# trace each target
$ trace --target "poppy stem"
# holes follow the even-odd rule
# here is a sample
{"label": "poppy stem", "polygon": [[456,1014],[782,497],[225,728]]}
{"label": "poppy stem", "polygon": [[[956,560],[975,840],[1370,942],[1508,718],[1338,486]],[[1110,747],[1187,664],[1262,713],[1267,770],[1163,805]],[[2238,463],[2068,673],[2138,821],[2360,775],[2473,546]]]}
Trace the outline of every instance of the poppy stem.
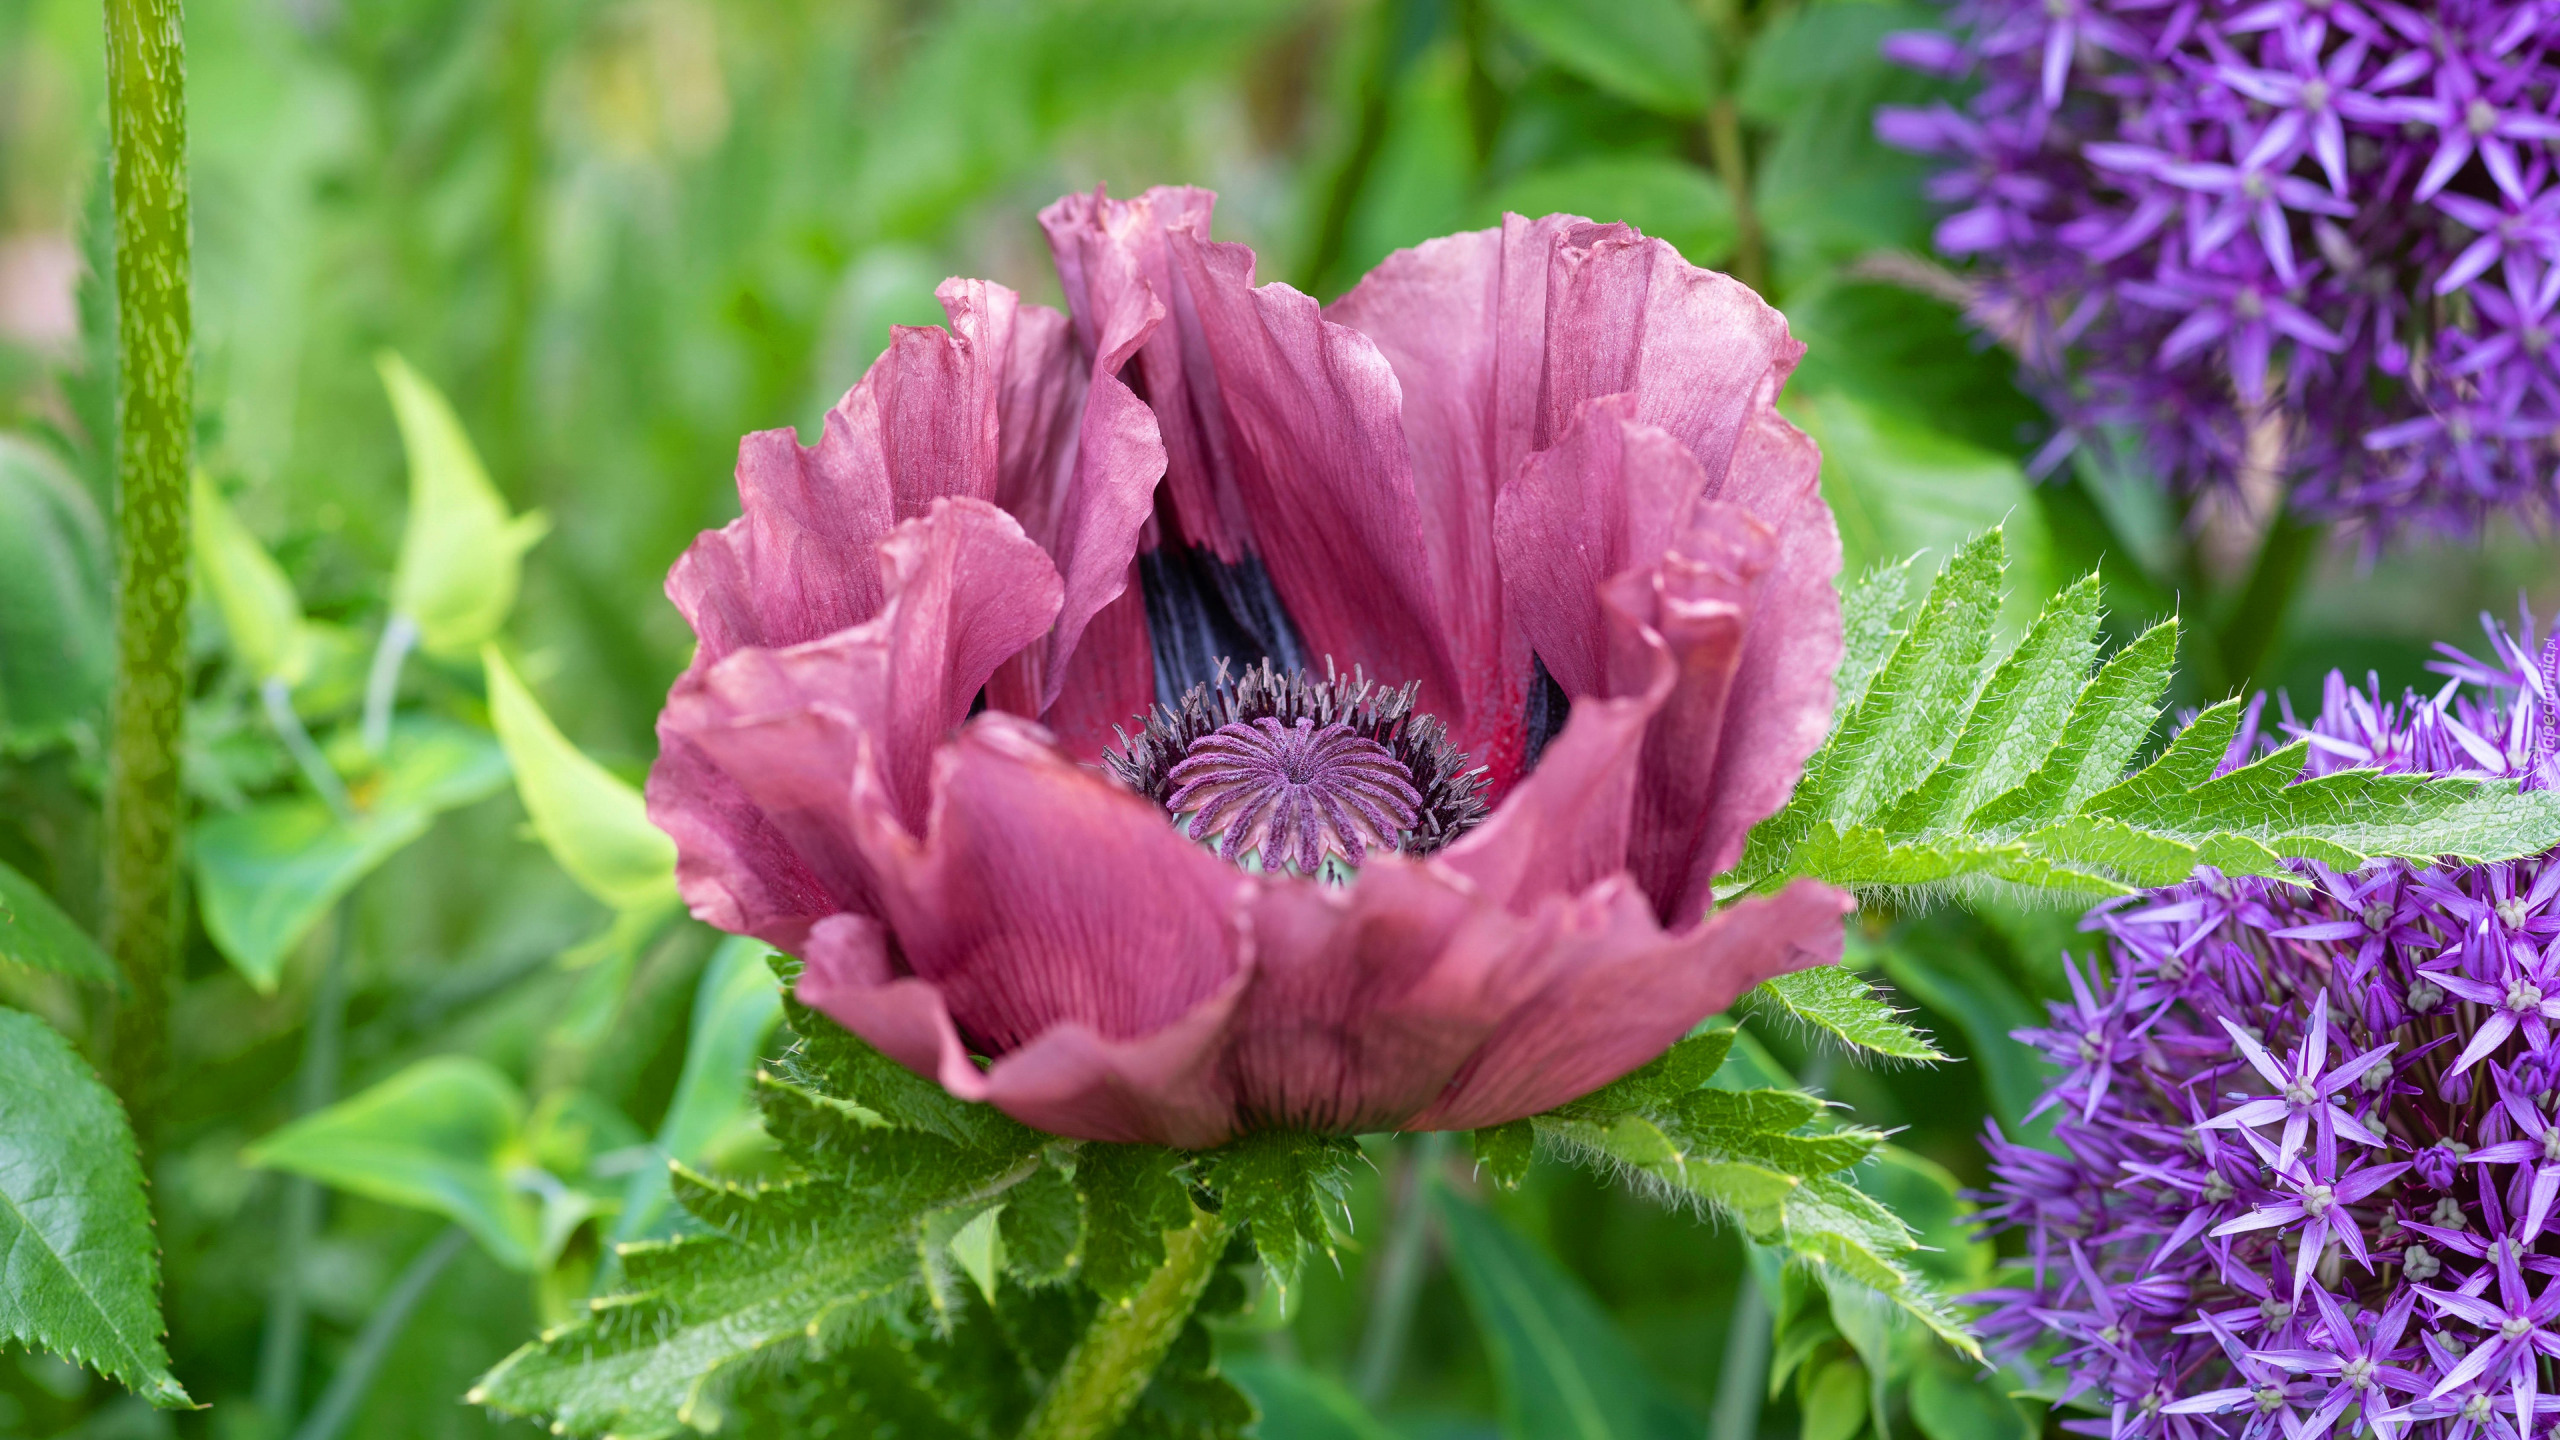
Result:
{"label": "poppy stem", "polygon": [[107,798],[105,940],[125,983],[114,1026],[111,1070],[145,1148],[150,1146],[167,1043],[169,999],[179,956],[179,739],[185,699],[185,617],[189,588],[189,480],[193,424],[184,44],[179,0],[109,0],[104,9],[110,106],[119,433],[117,439],[117,669],[113,695]]}
{"label": "poppy stem", "polygon": [[1184,1230],[1165,1232],[1166,1262],[1127,1300],[1103,1303],[1021,1432],[1021,1440],[1095,1440],[1114,1431],[1132,1409],[1199,1302],[1217,1268],[1234,1225],[1221,1215],[1196,1210],[1192,1224]]}

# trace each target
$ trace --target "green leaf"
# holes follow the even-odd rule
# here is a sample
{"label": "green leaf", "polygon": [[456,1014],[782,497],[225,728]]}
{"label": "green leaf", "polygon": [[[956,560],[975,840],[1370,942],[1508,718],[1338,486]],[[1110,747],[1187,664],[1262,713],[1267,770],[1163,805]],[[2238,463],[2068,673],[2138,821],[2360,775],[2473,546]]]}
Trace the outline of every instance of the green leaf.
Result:
{"label": "green leaf", "polygon": [[1708,1030],[1685,1037],[1656,1059],[1579,1102],[1574,1107],[1600,1110],[1633,1109],[1675,1102],[1708,1083],[1722,1067],[1742,1036],[1738,1028]]}
{"label": "green leaf", "polygon": [[2002,661],[1968,715],[1952,753],[1922,785],[1903,800],[1882,823],[1887,832],[1927,833],[1961,822],[1988,801],[2026,780],[2052,749],[2078,700],[2083,679],[2097,655],[2101,607],[2099,579],[2093,574],[2063,591],[2048,604],[2023,641]]}
{"label": "green leaf", "polygon": [[510,763],[519,792],[537,834],[565,871],[588,893],[617,910],[657,909],[674,905],[675,845],[649,820],[641,792],[590,759],[566,740],[494,645],[482,649],[493,725]]}
{"label": "green leaf", "polygon": [[113,675],[114,643],[109,601],[109,545],[103,518],[78,480],[47,452],[15,436],[0,433],[0,750],[46,745],[80,732],[95,733]]}
{"label": "green leaf", "polygon": [[1252,1398],[1262,1418],[1256,1434],[1263,1440],[1395,1440],[1394,1432],[1387,1429],[1344,1387],[1318,1372],[1290,1362],[1247,1354],[1221,1359],[1220,1368]]}
{"label": "green leaf", "polygon": [[1896,1310],[1882,1294],[1862,1285],[1833,1278],[1826,1285],[1827,1307],[1837,1330],[1857,1354],[1868,1383],[1868,1411],[1880,1436],[1887,1434],[1888,1415],[1887,1384],[1894,1370]]}
{"label": "green leaf", "polygon": [[[807,1089],[848,1100],[887,1124],[925,1131],[965,1145],[1011,1146],[1028,1132],[992,1106],[960,1100],[942,1087],[885,1057],[831,1019],[804,1006],[787,993],[783,998],[784,1023],[795,1038],[775,1067],[777,1074]],[[773,960],[777,972],[788,985],[798,974],[798,961],[776,955]]]}
{"label": "green leaf", "polygon": [[1730,256],[1738,233],[1730,196],[1713,174],[1668,156],[1602,154],[1528,172],[1505,182],[1485,207],[1481,219],[1496,224],[1504,211],[1534,216],[1560,212],[1586,216],[1601,223],[1622,221],[1670,243],[1693,265],[1715,266]]}
{"label": "green leaf", "polygon": [[1909,574],[1917,557],[1907,557],[1897,562],[1873,564],[1843,595],[1844,656],[1835,681],[1837,693],[1833,727],[1855,709],[1901,633],[1896,624],[1905,603]]}
{"label": "green leaf", "polygon": [[1912,1378],[1906,1393],[1911,1421],[1927,1440],[2034,1440],[2042,1431],[2017,1402],[2007,1395],[1998,1376],[1976,1377],[1943,1362],[1922,1365]]}
{"label": "green leaf", "polygon": [[427,831],[436,814],[486,797],[506,782],[505,754],[484,732],[439,722],[405,721],[398,727],[375,782],[354,787],[361,810],[351,822],[342,822],[314,797],[277,799],[203,821],[191,838],[205,927],[218,948],[260,992],[272,992],[287,957],[315,923],[359,880]]}
{"label": "green leaf", "polygon": [[1926,6],[1868,2],[1818,5],[1778,13],[1759,33],[1746,56],[1734,96],[1745,116],[1771,125],[1784,121],[1799,107],[1823,101],[1825,88],[1865,72],[1889,69],[1879,60],[1879,45],[1890,32],[1929,26],[1937,14]]}
{"label": "green leaf", "polygon": [[534,1270],[542,1247],[535,1207],[510,1176],[529,1161],[523,1138],[524,1100],[512,1081],[485,1062],[466,1056],[438,1056],[419,1062],[354,1097],[302,1118],[253,1145],[244,1158],[253,1165],[297,1173],[369,1198],[444,1215],[466,1228],[492,1258],[513,1270]]}
{"label": "green leaf", "polygon": [[1667,114],[1690,115],[1702,112],[1713,98],[1710,42],[1706,29],[1696,14],[1675,0],[1616,0],[1601,6],[1566,0],[1496,0],[1495,13],[1564,68],[1633,103]]}
{"label": "green leaf", "polygon": [[999,1202],[979,1210],[952,1232],[945,1243],[949,1254],[974,1283],[989,1305],[996,1303],[999,1274],[1009,1267],[999,1224],[1006,1204]]}
{"label": "green leaf", "polygon": [[1956,1177],[1936,1162],[1892,1144],[1880,1146],[1872,1162],[1854,1173],[1858,1184],[1904,1223],[1924,1248],[1914,1253],[1910,1265],[1952,1293],[1976,1289],[1989,1282],[1994,1260],[1993,1247],[1974,1232],[1971,1205],[1963,1199]]}
{"label": "green leaf", "polygon": [[0,863],[0,961],[81,981],[111,986],[119,982],[112,963],[94,940],[69,917],[33,881],[5,863]]}
{"label": "green leaf", "polygon": [[[1842,534],[1844,573],[1855,574],[1917,554],[1953,555],[1973,537],[2000,528],[2006,553],[2025,581],[2003,607],[1997,592],[1991,597],[2010,634],[2027,626],[2043,588],[2063,578],[2050,573],[2052,543],[2032,488],[2017,460],[1944,434],[1923,417],[1869,403],[1844,391],[1791,384],[1783,410],[1822,447],[1822,489]],[[1867,337],[1861,332],[1850,343],[1863,347]]]}
{"label": "green leaf", "polygon": [[1842,965],[1826,965],[1778,977],[1753,990],[1752,995],[1799,1021],[1819,1029],[1856,1048],[1895,1059],[1932,1062],[1947,1058],[1925,1036],[1904,1024],[1859,975]]}
{"label": "green leaf", "polygon": [[1906,923],[1933,926],[1923,935],[1897,931],[1873,949],[1874,958],[1897,989],[1941,1016],[1950,1017],[1961,1030],[1988,1093],[1989,1109],[2013,1141],[2031,1141],[2034,1135],[2024,1127],[2024,1115],[2042,1099],[2049,1074],[2039,1054],[2011,1039],[2011,1032],[2045,1023],[2041,1010],[2014,987],[1989,957],[1941,932],[1929,919]]}
{"label": "green leaf", "polygon": [[308,672],[311,655],[300,603],[289,578],[237,516],[209,477],[199,469],[193,477],[191,502],[192,556],[199,582],[218,609],[235,655],[251,676],[298,685]]}
{"label": "green leaf", "polygon": [[402,433],[410,475],[410,512],[392,582],[392,607],[417,625],[422,646],[429,654],[451,658],[467,657],[498,632],[516,600],[523,553],[547,531],[548,521],[538,510],[513,518],[444,396],[397,355],[385,351],[376,361]]}
{"label": "green leaf", "polygon": [[158,1249],[132,1134],[121,1106],[61,1036],[33,1014],[0,1009],[0,1147],[0,1340],[54,1352],[110,1377],[162,1408],[186,1407],[191,1401],[169,1371],[158,1299]]}
{"label": "green leaf", "polygon": [[2109,660],[2079,692],[2056,745],[2021,785],[1985,805],[1972,820],[1983,827],[2011,827],[2070,814],[2121,776],[2155,723],[2159,705],[2174,674],[2179,623],[2172,619],[2153,626]]}
{"label": "green leaf", "polygon": [[[857,1057],[871,1053],[849,1036],[828,1036],[813,1022],[796,1056],[759,1083],[768,1129],[800,1174],[768,1185],[732,1184],[675,1167],[671,1193],[709,1233],[623,1246],[620,1290],[591,1302],[589,1316],[517,1351],[474,1388],[473,1402],[548,1420],[560,1434],[642,1436],[721,1428],[741,1387],[824,1356],[834,1380],[852,1384],[861,1398],[830,1401],[836,1413],[913,1415],[922,1355],[939,1334],[981,1375],[989,1364],[1015,1375],[1012,1362],[965,1337],[985,1303],[978,1281],[1044,1267],[1054,1279],[1074,1242],[1059,1238],[1059,1211],[1075,1212],[1039,1136],[998,1115],[999,1125],[919,1128],[803,1082],[834,1073],[882,1080],[870,1096],[895,1112],[916,1107]],[[1195,1375],[1185,1395],[1214,1410],[1220,1388],[1213,1376]],[[1008,1304],[1026,1293],[1002,1282],[985,1286]],[[1086,1180],[1083,1157],[1128,1147],[1086,1146],[1079,1156],[1079,1182]],[[900,1433],[956,1434],[938,1422]],[[870,1342],[903,1335],[904,1351]],[[1034,1293],[1064,1298],[1072,1292],[1054,1286]],[[1188,1210],[1187,1190],[1175,1181],[1174,1195]],[[909,1360],[870,1368],[900,1352]]]}
{"label": "green leaf", "polygon": [[[762,942],[733,935],[716,949],[697,987],[685,1059],[654,1144],[660,1156],[694,1164],[714,1141],[750,1114],[750,1083],[757,1059],[780,1018],[781,1002]],[[617,1242],[654,1234],[669,1201],[668,1175],[663,1165],[651,1164],[631,1176],[614,1232]]]}
{"label": "green leaf", "polygon": [[1526,1177],[1534,1160],[1535,1128],[1528,1120],[1515,1120],[1499,1126],[1475,1130],[1470,1135],[1471,1149],[1480,1174],[1500,1190],[1515,1190]]}
{"label": "green leaf", "polygon": [[1702,1426],[1673,1399],[1630,1349],[1611,1317],[1563,1268],[1488,1212],[1433,1184],[1432,1201],[1448,1241],[1450,1261],[1494,1368],[1504,1435],[1515,1440],[1631,1440],[1635,1437],[1692,1437]]}
{"label": "green leaf", "polygon": [[1008,1190],[1000,1230],[1007,1270],[1026,1285],[1049,1285],[1063,1279],[1075,1259],[1081,1238],[1082,1210],[1074,1186],[1054,1160]]}
{"label": "green leaf", "polygon": [[1765,1088],[1680,1088],[1709,1078],[1705,1062],[1744,1044],[1738,1031],[1694,1036],[1658,1062],[1595,1094],[1531,1120],[1538,1136],[1565,1154],[1642,1181],[1663,1198],[1712,1210],[1738,1221],[1755,1241],[1778,1247],[1820,1273],[1869,1286],[1967,1355],[1979,1355],[1963,1316],[1907,1259],[1921,1244],[1893,1212],[1854,1185],[1844,1174],[1876,1154],[1884,1139],[1878,1131],[1826,1125],[1823,1103],[1802,1091]]}
{"label": "green leaf", "polygon": [[1839,1358],[1812,1372],[1801,1399],[1800,1440],[1851,1440],[1865,1424],[1869,1408],[1868,1396],[1869,1386],[1865,1367],[1853,1359]]}
{"label": "green leaf", "polygon": [[1117,1299],[1130,1294],[1165,1262],[1163,1232],[1188,1226],[1194,1213],[1183,1172],[1187,1159],[1179,1152],[1144,1145],[1090,1145],[1078,1152],[1074,1181],[1084,1211],[1082,1269],[1085,1282],[1106,1297]]}
{"label": "green leaf", "polygon": [[814,1205],[791,1227],[777,1227],[769,1243],[749,1244],[721,1234],[626,1246],[622,1257],[630,1290],[592,1302],[590,1317],[522,1347],[479,1381],[466,1398],[509,1413],[542,1417],[560,1434],[667,1437],[682,1429],[717,1430],[726,1415],[725,1394],[739,1379],[829,1350],[898,1310],[914,1281],[914,1256],[901,1243],[901,1226],[844,1205]]}
{"label": "green leaf", "polygon": [[[1785,309],[1792,335],[1809,348],[1785,392],[1800,397],[1844,396],[1975,449],[1989,494],[1940,496],[1976,526],[2041,510],[2049,563],[2080,538],[2053,506],[2054,495],[2039,490],[2014,464],[1993,468],[1993,460],[2020,455],[2021,440],[2050,426],[2044,410],[2016,386],[2017,359],[2010,350],[1983,343],[1982,331],[1950,296],[1834,272],[1787,285]],[[1882,551],[1886,558],[1963,538],[1939,530],[1934,518],[1892,494],[1861,494],[1861,520],[1887,525],[1910,537],[1915,526],[1925,533]],[[2023,557],[2038,553],[2023,530],[2010,536]],[[1885,11],[1887,5],[1834,5],[1815,9]],[[1921,17],[1917,29],[1935,23]]]}
{"label": "green leaf", "polygon": [[1285,1310],[1307,1253],[1314,1250],[1335,1257],[1335,1236],[1348,1230],[1347,1194],[1352,1172],[1361,1152],[1352,1140],[1290,1131],[1254,1131],[1207,1155],[1203,1167],[1203,1182],[1220,1197],[1222,1212],[1248,1233]]}
{"label": "green leaf", "polygon": [[1830,743],[1816,757],[1788,810],[1800,807],[1836,828],[1846,828],[1883,812],[1933,769],[1963,723],[1998,608],[2003,551],[2001,532],[1994,528],[1959,549],[1934,580],[1915,618]]}
{"label": "green leaf", "polygon": [[[1721,894],[1771,888],[1797,876],[1873,890],[1991,881],[2073,895],[2116,894],[2183,881],[2199,867],[2302,883],[2284,861],[2304,858],[2347,872],[2380,858],[2478,863],[2536,853],[2560,843],[2560,792],[2519,792],[2512,782],[2356,770],[2303,779],[2307,742],[2283,746],[2217,777],[2243,721],[2238,699],[2206,709],[2149,764],[2127,778],[2121,771],[2153,726],[2174,658],[2175,623],[2155,626],[2082,682],[2094,653],[2100,598],[2093,578],[2056,595],[2018,646],[1995,665],[1986,665],[2001,561],[1996,530],[1958,552],[1821,751],[1788,805],[1753,830],[1741,865],[1718,885]],[[1854,646],[1871,648],[1875,605],[1862,595]]]}

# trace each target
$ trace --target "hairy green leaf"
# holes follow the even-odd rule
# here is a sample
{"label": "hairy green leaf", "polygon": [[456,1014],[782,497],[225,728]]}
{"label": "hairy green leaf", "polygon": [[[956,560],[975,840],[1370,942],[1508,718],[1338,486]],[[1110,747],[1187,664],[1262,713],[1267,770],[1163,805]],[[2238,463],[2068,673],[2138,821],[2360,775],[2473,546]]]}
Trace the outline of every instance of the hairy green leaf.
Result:
{"label": "hairy green leaf", "polygon": [[1856,1048],[1895,1059],[1930,1062],[1947,1058],[1927,1037],[1902,1022],[1865,980],[1844,966],[1826,965],[1777,977],[1752,992],[1757,999]]}
{"label": "hairy green leaf", "polygon": [[192,1402],[169,1371],[158,1297],[158,1249],[131,1131],[121,1106],[62,1037],[42,1020],[21,1010],[0,1011],[0,1183],[0,1340],[52,1351],[120,1382],[158,1407],[180,1407]]}
{"label": "hairy green leaf", "polygon": [[1349,1139],[1278,1130],[1252,1132],[1211,1153],[1202,1166],[1204,1184],[1220,1199],[1221,1211],[1247,1232],[1284,1306],[1309,1251],[1334,1256],[1336,1235],[1348,1231],[1347,1194],[1359,1147]]}
{"label": "hairy green leaf", "polygon": [[1480,1173],[1499,1189],[1514,1190],[1526,1177],[1533,1163],[1536,1131],[1528,1120],[1515,1120],[1502,1125],[1472,1131],[1470,1138],[1472,1152]]}
{"label": "hairy green leaf", "polygon": [[1130,1293],[1165,1262],[1164,1232],[1190,1225],[1193,1212],[1185,1170],[1188,1160],[1182,1153],[1152,1146],[1088,1146],[1078,1152],[1074,1184],[1084,1208],[1082,1272],[1087,1283],[1106,1297],[1118,1299]]}
{"label": "hairy green leaf", "polygon": [[562,1434],[666,1437],[684,1428],[714,1429],[725,1415],[725,1391],[754,1370],[825,1352],[889,1318],[916,1272],[897,1228],[861,1206],[811,1205],[801,1224],[775,1228],[764,1243],[749,1244],[723,1234],[626,1246],[623,1257],[629,1291],[593,1302],[591,1316],[521,1348],[475,1385],[469,1399],[509,1413],[543,1417]]}
{"label": "hairy green leaf", "polygon": [[1837,694],[1834,713],[1834,726],[1857,707],[1900,634],[1897,622],[1906,601],[1912,558],[1872,567],[1843,596],[1844,655],[1835,679]]}
{"label": "hairy green leaf", "polygon": [[[1768,889],[1803,876],[1874,893],[1986,881],[2085,896],[2177,883],[2202,867],[2299,883],[2287,860],[2310,860],[2347,872],[2381,858],[2482,862],[2541,852],[2560,842],[2560,792],[2521,792],[2510,782],[2355,770],[2303,779],[2308,746],[2300,741],[2254,757],[2236,754],[2245,708],[2237,699],[2208,708],[2130,776],[2124,770],[2155,725],[2175,659],[2176,622],[2157,624],[2089,675],[2101,612],[2094,576],[2055,595],[2023,640],[1995,664],[1988,662],[2002,566],[1997,530],[1965,546],[1945,567],[1868,682],[1863,670],[1881,635],[1888,583],[1880,574],[1854,590],[1845,715],[1786,807],[1753,829],[1741,865],[1718,886],[1722,894]],[[1791,994],[1823,983],[1796,977],[1769,986],[1769,999],[1793,1010]]]}

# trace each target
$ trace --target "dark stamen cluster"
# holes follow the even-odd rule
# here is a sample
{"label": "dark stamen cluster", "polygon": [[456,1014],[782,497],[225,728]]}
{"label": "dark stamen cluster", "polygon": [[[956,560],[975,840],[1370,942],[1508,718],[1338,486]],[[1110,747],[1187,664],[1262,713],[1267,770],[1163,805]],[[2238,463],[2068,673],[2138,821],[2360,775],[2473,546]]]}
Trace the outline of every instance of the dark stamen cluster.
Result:
{"label": "dark stamen cluster", "polygon": [[[1122,729],[1119,746],[1104,762],[1128,787],[1175,814],[1191,811],[1212,823],[1254,818],[1241,807],[1255,793],[1254,776],[1275,804],[1313,798],[1307,825],[1291,827],[1290,843],[1264,860],[1272,868],[1299,861],[1308,842],[1355,865],[1370,846],[1423,856],[1440,850],[1487,817],[1483,772],[1452,746],[1442,722],[1414,711],[1415,684],[1386,690],[1356,671],[1348,678],[1335,674],[1329,660],[1321,681],[1298,671],[1281,672],[1266,660],[1232,677],[1222,663],[1216,681],[1194,686],[1176,704],[1155,706],[1134,736]],[[1321,781],[1337,793],[1296,798],[1277,791]],[[1195,827],[1204,839],[1226,828]],[[1221,797],[1229,803],[1215,816],[1208,812]]]}

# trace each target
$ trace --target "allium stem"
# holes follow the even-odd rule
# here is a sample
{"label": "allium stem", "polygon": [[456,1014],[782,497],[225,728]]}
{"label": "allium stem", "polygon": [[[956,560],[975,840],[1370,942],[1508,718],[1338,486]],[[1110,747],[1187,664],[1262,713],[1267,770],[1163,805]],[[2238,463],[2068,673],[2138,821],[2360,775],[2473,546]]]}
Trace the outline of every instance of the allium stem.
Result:
{"label": "allium stem", "polygon": [[125,982],[113,1039],[113,1073],[139,1133],[148,1139],[167,1041],[169,995],[176,962],[180,738],[185,696],[184,623],[188,592],[188,500],[192,429],[190,263],[181,0],[106,0],[105,13],[112,138],[111,165],[118,331],[117,658],[107,801],[106,941]]}
{"label": "allium stem", "polygon": [[1220,1215],[1197,1211],[1190,1228],[1165,1233],[1166,1261],[1127,1301],[1106,1304],[1094,1317],[1020,1434],[1023,1440],[1094,1440],[1112,1432],[1129,1413],[1201,1299],[1234,1227]]}
{"label": "allium stem", "polygon": [[1708,147],[1716,173],[1730,197],[1735,219],[1736,235],[1731,274],[1757,292],[1766,293],[1768,280],[1763,232],[1753,202],[1745,138],[1737,106],[1729,94],[1714,101],[1706,121]]}
{"label": "allium stem", "polygon": [[1378,1280],[1367,1326],[1362,1333],[1353,1375],[1355,1394],[1373,1407],[1386,1398],[1397,1377],[1432,1249],[1430,1184],[1446,1161],[1452,1142],[1448,1132],[1432,1131],[1404,1140],[1395,1192],[1395,1212],[1377,1272]]}
{"label": "allium stem", "polygon": [[2327,528],[2306,522],[2300,514],[2289,507],[2279,509],[2270,522],[2247,580],[2228,606],[2218,637],[2226,690],[2245,691],[2261,687],[2267,679],[2258,673],[2273,651],[2292,602],[2321,547]]}

